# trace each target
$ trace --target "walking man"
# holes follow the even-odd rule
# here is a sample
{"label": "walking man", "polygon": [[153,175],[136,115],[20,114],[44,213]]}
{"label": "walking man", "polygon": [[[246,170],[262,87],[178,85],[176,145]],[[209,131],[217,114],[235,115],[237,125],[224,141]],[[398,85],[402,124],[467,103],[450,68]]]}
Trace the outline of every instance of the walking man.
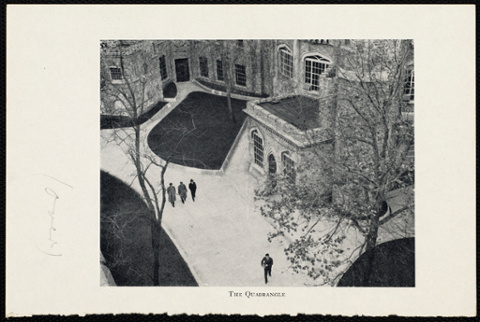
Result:
{"label": "walking man", "polygon": [[178,187],[178,193],[180,196],[182,202],[183,204],[186,200],[187,196],[187,189],[183,182],[180,182],[180,185]]}
{"label": "walking man", "polygon": [[269,283],[268,282],[267,275],[271,276],[271,270],[273,263],[273,259],[269,256],[268,252],[263,259],[262,258],[261,264],[264,269],[265,284]]}
{"label": "walking man", "polygon": [[175,187],[170,183],[168,188],[167,189],[168,199],[170,203],[171,203],[173,207],[175,207],[176,193]]}
{"label": "walking man", "polygon": [[195,182],[191,179],[189,184],[189,188],[191,192],[192,200],[195,201],[195,195],[197,187]]}

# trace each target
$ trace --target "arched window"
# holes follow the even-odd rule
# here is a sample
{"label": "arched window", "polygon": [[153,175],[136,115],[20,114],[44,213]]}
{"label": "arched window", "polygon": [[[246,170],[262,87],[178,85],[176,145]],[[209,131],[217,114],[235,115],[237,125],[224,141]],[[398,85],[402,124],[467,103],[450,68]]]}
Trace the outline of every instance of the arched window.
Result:
{"label": "arched window", "polygon": [[405,79],[404,92],[404,96],[408,97],[409,100],[414,100],[414,70],[409,70]]}
{"label": "arched window", "polygon": [[331,63],[331,61],[325,58],[318,55],[312,55],[314,56],[309,56],[305,58],[305,83],[310,85],[309,90],[319,91],[319,78],[322,73],[328,68]]}
{"label": "arched window", "polygon": [[259,135],[258,131],[254,130],[253,132],[252,130],[252,135],[254,146],[254,160],[255,164],[256,164],[263,168],[264,153],[263,140]]}
{"label": "arched window", "polygon": [[285,177],[293,183],[294,181],[295,183],[295,163],[288,152],[283,152],[282,155],[283,173]]}
{"label": "arched window", "polygon": [[279,50],[279,56],[280,72],[284,75],[290,78],[292,78],[293,74],[293,56],[291,52],[288,47],[284,46],[281,46]]}

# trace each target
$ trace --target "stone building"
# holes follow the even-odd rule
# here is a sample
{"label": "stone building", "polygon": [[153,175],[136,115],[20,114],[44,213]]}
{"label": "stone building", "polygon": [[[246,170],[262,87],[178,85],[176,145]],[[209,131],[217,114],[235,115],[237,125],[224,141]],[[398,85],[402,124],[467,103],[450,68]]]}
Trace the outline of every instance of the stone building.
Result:
{"label": "stone building", "polygon": [[[101,50],[102,114],[114,114],[125,110],[129,103],[118,92],[118,87],[128,96],[130,92],[136,93],[139,108],[144,112],[163,99],[163,90],[170,83],[193,81],[218,91],[240,94],[252,98],[245,111],[247,115],[244,134],[249,136],[251,161],[249,168],[252,175],[260,178],[272,173],[294,175],[295,167],[299,160],[299,152],[313,145],[334,140],[332,122],[342,108],[339,98],[359,83],[371,84],[381,81],[385,76],[375,70],[375,64],[386,63],[390,54],[388,50],[399,48],[386,48],[381,41],[324,39],[309,40],[287,39],[270,40],[154,40],[132,41],[103,41]],[[408,57],[402,86],[399,95],[403,95],[403,103],[397,109],[413,121],[414,76],[413,67],[413,49],[411,41],[399,41],[395,46],[403,46],[412,53]],[[359,57],[370,64],[371,72],[360,76],[355,70]],[[372,57],[363,57],[373,53]]]}
{"label": "stone building", "polygon": [[[398,86],[399,104],[392,109],[399,112],[399,117],[413,121],[414,85],[413,62],[413,49],[412,42],[407,40],[386,44],[382,41],[321,39],[317,40],[290,40],[274,40],[273,48],[274,52],[270,73],[273,77],[273,96],[266,99],[249,102],[245,111],[248,115],[247,122],[250,144],[250,173],[258,178],[264,178],[269,174],[289,174],[294,177],[295,166],[300,160],[300,154],[313,146],[323,144],[327,147],[332,141],[336,141],[334,149],[342,149],[339,140],[335,140],[333,125],[335,118],[345,114],[345,100],[350,99],[357,99],[352,92],[356,87],[363,86]],[[382,71],[386,68],[376,69],[375,65],[391,64],[390,58],[393,53],[407,53],[406,57],[405,70],[401,71],[400,82],[391,81]],[[371,63],[367,72],[361,73],[353,64],[366,61]],[[409,161],[413,161],[413,146],[410,146]],[[373,55],[366,57],[360,55]]]}
{"label": "stone building", "polygon": [[140,84],[139,80],[147,80],[146,87],[138,86],[132,90],[144,92],[147,99],[142,102],[146,109],[163,98],[163,90],[168,84],[195,80],[204,85],[223,91],[231,90],[232,92],[254,97],[265,97],[289,94],[300,94],[307,93],[319,96],[327,95],[332,81],[331,74],[335,59],[335,49],[342,41],[324,39],[320,40],[133,40],[103,41],[101,51],[101,101],[103,114],[114,114],[126,106],[123,98],[112,93],[111,86],[123,86],[128,79],[132,84]]}
{"label": "stone building", "polygon": [[301,157],[301,153],[314,146],[331,143],[332,139],[329,129],[330,123],[328,107],[318,97],[303,95],[290,94],[286,96],[251,101],[247,103],[247,107],[244,111],[248,116],[245,124],[249,138],[250,146],[249,150],[251,162],[248,171],[258,179],[262,179],[269,175],[285,175],[294,180],[296,176],[295,169]]}
{"label": "stone building", "polygon": [[[110,115],[127,115],[132,116],[133,110],[141,114],[149,109],[163,98],[161,69],[158,68],[158,57],[149,43],[142,41],[103,41],[101,44],[100,66],[101,106],[101,114]],[[135,107],[131,106],[134,102]]]}
{"label": "stone building", "polygon": [[331,81],[333,76],[332,69],[335,63],[336,50],[341,43],[340,41],[324,39],[320,40],[289,40],[275,40],[274,69],[273,67],[274,83],[274,95],[283,95],[286,93],[291,93],[302,94],[307,93],[319,96],[323,96],[327,94],[331,85]]}
{"label": "stone building", "polygon": [[295,169],[300,160],[302,152],[306,152],[310,147],[331,143],[333,138],[330,128],[335,105],[335,100],[324,99],[336,95],[333,70],[337,46],[341,45],[341,41],[324,39],[320,40],[273,40],[273,62],[269,73],[272,77],[273,95],[269,98],[249,102],[245,111],[248,116],[246,125],[249,131],[251,164],[248,171],[258,179],[264,178],[268,175],[285,175],[295,180],[296,176]]}
{"label": "stone building", "polygon": [[[269,40],[191,40],[180,46],[174,43],[171,47],[173,51],[171,60],[172,68],[175,72],[176,81],[186,81],[192,78],[204,85],[225,92],[229,91],[248,96],[264,97],[273,95],[273,84],[270,76],[270,71],[273,67],[271,64],[273,59],[272,52],[273,41]],[[184,78],[180,71],[183,67],[187,74]],[[178,49],[183,47],[182,52]]]}

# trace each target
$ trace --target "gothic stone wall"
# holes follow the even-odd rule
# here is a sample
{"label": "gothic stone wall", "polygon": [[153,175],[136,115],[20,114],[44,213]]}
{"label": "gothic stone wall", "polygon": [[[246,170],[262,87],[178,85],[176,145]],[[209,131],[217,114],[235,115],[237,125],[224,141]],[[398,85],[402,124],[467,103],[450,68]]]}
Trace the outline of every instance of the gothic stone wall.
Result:
{"label": "gothic stone wall", "polygon": [[[139,42],[135,44],[127,47],[117,46],[117,48],[109,48],[101,53],[101,70],[102,78],[107,80],[105,84],[102,84],[101,95],[101,110],[102,114],[125,114],[126,107],[130,108],[130,106],[124,98],[118,94],[122,91],[129,93],[127,82],[123,80],[112,80],[110,76],[110,67],[121,67],[120,56],[122,56],[125,77],[130,84],[132,89],[135,94],[135,99],[139,108],[146,112],[159,101],[163,99],[162,82],[160,75],[158,56],[155,55],[151,42]],[[145,86],[142,86],[142,80],[146,80]]]}
{"label": "gothic stone wall", "polygon": [[[290,158],[296,163],[298,162],[298,154],[297,156],[298,147],[294,144],[261,123],[249,116],[246,119],[248,131],[244,134],[248,136],[249,146],[250,164],[249,171],[255,176],[260,179],[265,179],[268,173],[269,169],[268,159],[270,154],[274,156],[277,167],[276,174],[283,174],[282,155],[283,152],[287,152],[290,154]],[[263,167],[261,167],[254,162],[254,145],[252,133],[256,129],[263,141],[264,157]]]}
{"label": "gothic stone wall", "polygon": [[[171,41],[166,40],[162,43],[165,49],[163,51],[166,56],[169,72],[169,76],[173,81],[177,81],[175,73],[175,59],[188,59],[190,79],[199,78],[218,85],[225,86],[225,82],[217,79],[217,71],[216,60],[222,60],[222,55],[227,54],[229,66],[223,66],[224,74],[228,71],[234,88],[258,94],[271,94],[272,84],[271,78],[267,75],[270,69],[272,51],[270,48],[273,41],[255,40],[244,40],[242,46],[239,46],[236,40],[227,41],[225,48],[222,41],[209,40],[201,41],[197,40]],[[237,85],[235,81],[235,64],[240,64],[245,66],[246,72],[246,86]],[[201,76],[199,57],[207,57],[208,73],[208,77]]]}

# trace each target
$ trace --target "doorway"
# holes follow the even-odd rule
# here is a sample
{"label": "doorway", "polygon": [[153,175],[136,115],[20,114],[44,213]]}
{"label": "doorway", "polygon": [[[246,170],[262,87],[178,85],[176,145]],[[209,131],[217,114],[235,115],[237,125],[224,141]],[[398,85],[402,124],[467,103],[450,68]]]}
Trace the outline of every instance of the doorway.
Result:
{"label": "doorway", "polygon": [[176,59],[175,62],[175,66],[177,82],[185,82],[190,80],[189,77],[189,71],[188,58],[183,58],[185,59]]}

